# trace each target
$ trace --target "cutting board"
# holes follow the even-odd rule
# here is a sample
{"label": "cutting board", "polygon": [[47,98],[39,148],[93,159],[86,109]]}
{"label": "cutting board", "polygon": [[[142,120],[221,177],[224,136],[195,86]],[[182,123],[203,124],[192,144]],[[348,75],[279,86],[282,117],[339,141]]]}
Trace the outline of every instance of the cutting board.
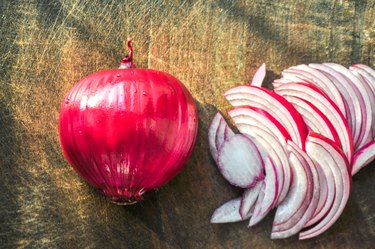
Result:
{"label": "cutting board", "polygon": [[[266,84],[278,77],[283,69],[296,64],[318,62],[336,62],[347,66],[353,63],[363,63],[375,68],[375,0],[361,1],[292,1],[251,0],[231,1],[183,1],[55,0],[31,0],[0,1],[0,229],[0,248],[243,248],[375,248],[375,167],[374,162],[354,177],[351,198],[341,217],[331,229],[317,238],[299,242],[297,237],[274,241],[270,239],[273,213],[254,228],[247,228],[247,222],[228,224],[209,224],[210,216],[216,207],[241,193],[241,189],[230,186],[221,176],[208,151],[207,131],[210,120],[217,111],[226,112],[230,106],[222,95],[227,89],[250,81],[255,71],[264,61],[267,65]],[[118,206],[111,203],[96,190],[85,183],[70,167],[61,153],[57,127],[60,104],[66,92],[81,78],[96,71],[118,67],[121,59],[126,53],[126,39],[133,37],[135,63],[137,67],[152,68],[168,72],[181,80],[192,93],[199,110],[199,130],[197,144],[184,170],[168,184],[156,191],[148,193],[144,201],[132,206]]]}

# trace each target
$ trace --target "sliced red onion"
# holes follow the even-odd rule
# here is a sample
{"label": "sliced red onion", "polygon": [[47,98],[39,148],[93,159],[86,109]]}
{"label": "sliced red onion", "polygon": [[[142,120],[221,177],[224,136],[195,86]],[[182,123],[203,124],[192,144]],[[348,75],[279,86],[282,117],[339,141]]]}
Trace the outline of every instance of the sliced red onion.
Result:
{"label": "sliced red onion", "polygon": [[297,74],[296,74],[292,72],[288,72],[287,70],[283,70],[282,73],[283,79],[289,80],[289,81],[293,82],[310,83],[310,81],[309,81],[305,79],[304,79]]}
{"label": "sliced red onion", "polygon": [[366,85],[367,91],[368,91],[371,102],[372,114],[372,125],[371,127],[372,131],[370,135],[371,135],[371,140],[375,139],[374,138],[375,126],[375,77],[374,77],[364,69],[356,67],[350,67],[350,69],[353,73],[355,75],[363,81]]}
{"label": "sliced red onion", "polygon": [[245,123],[249,124],[253,126],[259,126],[270,133],[277,137],[279,141],[282,145],[286,145],[286,140],[291,140],[290,135],[282,124],[267,112],[263,109],[250,106],[245,106],[241,107],[235,107],[228,112],[229,116],[233,119],[234,123]]}
{"label": "sliced red onion", "polygon": [[[224,140],[227,140],[236,134],[232,131],[232,129],[227,125],[225,125],[224,134]],[[224,121],[225,120],[221,121],[224,122]]]}
{"label": "sliced red onion", "polygon": [[273,225],[273,232],[282,231],[291,228],[284,224],[292,220],[292,223],[294,223],[301,218],[297,215],[298,219],[294,217],[297,213],[303,215],[299,211],[305,211],[310,201],[312,196],[311,194],[313,183],[308,181],[312,181],[311,170],[309,169],[306,170],[307,167],[304,162],[300,160],[297,155],[295,155],[293,151],[290,151],[289,160],[292,171],[293,177],[291,187],[286,197],[283,202],[281,202],[277,209],[274,220]]}
{"label": "sliced red onion", "polygon": [[296,81],[284,78],[279,78],[281,79],[275,79],[272,83],[272,84],[275,88],[283,84],[286,84],[295,82]]}
{"label": "sliced red onion", "polygon": [[311,133],[308,137],[306,143],[306,152],[314,161],[322,167],[328,167],[332,170],[336,191],[334,201],[330,209],[323,219],[319,221],[316,225],[300,233],[299,239],[306,239],[318,236],[319,235],[324,232],[334,224],[344,210],[350,194],[351,182],[351,176],[348,171],[349,167],[345,156],[335,143],[328,139],[320,135]]}
{"label": "sliced red onion", "polygon": [[288,69],[283,71],[283,76],[288,79],[288,74],[294,75],[298,78],[303,79],[307,83],[312,83],[318,87],[332,99],[339,108],[343,114],[346,119],[346,110],[343,98],[336,86],[331,82],[331,80],[318,70],[314,68],[307,65],[301,64],[303,65],[294,66]]}
{"label": "sliced red onion", "polygon": [[255,142],[261,150],[265,152],[266,155],[270,157],[275,165],[276,173],[278,181],[277,195],[277,199],[273,206],[278,205],[285,197],[290,187],[292,175],[284,145],[283,147],[280,143],[275,136],[259,127],[250,125],[246,123],[236,123],[237,127],[242,134],[246,134],[253,138]]}
{"label": "sliced red onion", "polygon": [[227,124],[224,119],[221,119],[218,126],[216,135],[215,140],[216,148],[219,149],[224,142],[225,140],[225,132]]}
{"label": "sliced red onion", "polygon": [[229,138],[234,135],[234,133],[227,124],[224,119],[220,113],[217,113],[212,120],[208,130],[208,134],[209,146],[211,154],[215,161],[217,161],[217,158],[218,150],[222,143]]}
{"label": "sliced red onion", "polygon": [[374,93],[375,91],[375,76],[372,75],[367,71],[361,68],[351,66],[350,68],[349,68],[352,73],[358,77],[359,76],[361,76],[363,80],[365,80],[369,88],[366,88],[369,90]]}
{"label": "sliced red onion", "polygon": [[352,170],[351,174],[354,175],[361,169],[367,165],[375,159],[375,140],[362,147],[358,152],[356,152],[353,158],[352,165]]}
{"label": "sliced red onion", "polygon": [[255,186],[256,182],[264,178],[264,172],[263,174],[264,165],[261,157],[256,145],[252,141],[249,137],[241,134],[236,134],[230,138],[222,144],[218,151],[217,162],[219,170],[226,180],[228,180],[232,185],[237,186],[243,188],[247,188]]}
{"label": "sliced red onion", "polygon": [[311,226],[323,218],[330,208],[333,202],[335,194],[335,186],[333,180],[332,182],[333,176],[332,171],[327,167],[322,168],[319,164],[315,164],[319,179],[319,196],[317,206],[313,214],[309,219],[304,226],[305,228]]}
{"label": "sliced red onion", "polygon": [[343,150],[349,161],[351,161],[353,154],[353,144],[351,134],[347,123],[341,112],[332,100],[331,100],[319,89],[313,85],[309,84],[301,83],[292,83],[288,84],[284,84],[274,90],[274,91],[283,96],[292,96],[304,99],[309,102],[323,112],[330,121],[335,128],[340,139]]}
{"label": "sliced red onion", "polygon": [[253,226],[261,221],[269,212],[272,209],[273,205],[277,199],[278,187],[277,180],[277,176],[275,166],[271,158],[267,158],[265,165],[266,176],[261,187],[260,193],[256,202],[254,212],[249,222],[249,227]]}
{"label": "sliced red onion", "polygon": [[[262,220],[272,208],[278,205],[272,230],[271,238],[285,238],[300,232],[303,227],[307,229],[299,234],[299,239],[307,239],[317,236],[331,227],[343,212],[349,197],[351,185],[351,176],[375,158],[375,113],[375,70],[360,64],[352,65],[349,70],[333,63],[294,66],[282,72],[285,77],[274,81],[275,93],[260,87],[265,77],[265,68],[263,64],[257,71],[251,84],[231,89],[224,94],[234,107],[229,113],[236,126],[242,134],[235,135],[221,115],[215,117],[210,126],[209,135],[210,149],[224,177],[232,184],[246,189],[242,197],[231,200],[216,210],[211,220],[214,223],[241,221],[250,217],[249,226],[253,226]],[[312,132],[307,136],[307,128],[320,134]],[[255,163],[243,163],[254,160]]]}
{"label": "sliced red onion", "polygon": [[292,105],[282,97],[267,89],[252,86],[246,85],[248,86],[241,86],[233,88],[227,91],[224,95],[230,102],[234,106],[244,106],[248,105],[263,109],[265,110],[281,123],[285,127],[292,138],[292,140],[298,144],[303,149],[305,139],[307,134],[307,128],[303,121],[302,117]]}
{"label": "sliced red onion", "polygon": [[362,119],[362,115],[361,106],[360,100],[362,99],[361,95],[357,87],[349,80],[341,74],[330,67],[326,65],[322,64],[308,64],[310,66],[317,69],[326,75],[338,89],[342,95],[345,101],[347,109],[347,116],[346,114],[348,124],[353,138],[353,142],[357,142],[359,138]]}
{"label": "sliced red onion", "polygon": [[374,77],[375,79],[375,70],[372,68],[366,65],[362,64],[354,64],[350,67],[360,68],[364,70]]}
{"label": "sliced red onion", "polygon": [[369,96],[370,91],[366,88],[367,84],[362,81],[357,77],[348,69],[341,65],[333,63],[323,63],[340,73],[349,80],[356,86],[360,93],[360,100],[362,116],[360,133],[358,141],[354,141],[355,148],[361,148],[365,143],[367,138],[371,132],[372,118],[371,100]]}
{"label": "sliced red onion", "polygon": [[241,217],[247,217],[249,213],[253,211],[262,185],[263,181],[259,181],[253,188],[246,189],[243,194],[241,199],[240,212]]}
{"label": "sliced red onion", "polygon": [[[311,218],[315,211],[318,203],[320,192],[320,186],[319,179],[316,167],[312,160],[305,152],[301,150],[293,143],[289,141],[288,144],[288,149],[295,158],[291,160],[297,159],[298,161],[304,169],[307,177],[307,188],[305,200],[304,199],[303,203],[293,215],[288,219],[281,217],[281,219],[287,220],[279,225],[274,224],[272,231],[271,238],[274,239],[286,238],[291,236],[299,232],[303,228],[307,221]],[[286,205],[283,207],[290,205],[292,198],[288,199],[288,196],[281,205]],[[276,211],[275,220],[277,220],[278,211],[277,213]],[[292,194],[291,192],[288,194]]]}
{"label": "sliced red onion", "polygon": [[302,116],[309,130],[319,133],[329,138],[334,141],[341,146],[340,139],[334,127],[329,119],[316,107],[309,102],[303,99],[297,97],[291,96],[284,96],[297,110]]}
{"label": "sliced red onion", "polygon": [[311,178],[308,178],[311,185],[307,185],[311,188],[311,198],[309,202],[306,197],[306,201],[308,201],[308,205],[304,212],[302,208],[298,209],[296,213],[294,214],[292,219],[284,223],[276,229],[272,228],[271,238],[276,239],[286,238],[291,236],[299,232],[313,215],[318,203],[320,194],[320,185],[319,178],[316,166],[309,156],[305,152],[300,149],[293,143],[288,142],[288,150],[293,152],[298,159],[305,167],[307,172],[311,171]]}
{"label": "sliced red onion", "polygon": [[239,197],[234,199],[233,199],[225,203],[214,211],[210,221],[212,223],[227,223],[236,222],[240,221],[245,220],[251,217],[251,213],[248,213],[246,217],[241,217],[239,211],[241,203],[241,198]]}
{"label": "sliced red onion", "polygon": [[253,79],[252,80],[251,85],[254,86],[261,87],[265,77],[266,73],[266,66],[264,62],[258,69],[254,75]]}

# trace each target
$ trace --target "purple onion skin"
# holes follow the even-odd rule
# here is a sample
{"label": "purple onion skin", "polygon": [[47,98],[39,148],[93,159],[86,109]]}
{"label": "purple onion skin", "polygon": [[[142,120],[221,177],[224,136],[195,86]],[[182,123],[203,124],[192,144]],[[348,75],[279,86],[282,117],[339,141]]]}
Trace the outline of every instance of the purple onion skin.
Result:
{"label": "purple onion skin", "polygon": [[61,108],[59,126],[61,147],[66,158],[76,172],[92,185],[100,189],[114,202],[120,204],[130,204],[143,199],[142,194],[148,190],[155,189],[163,185],[173,178],[183,167],[192,152],[196,139],[198,127],[197,116],[197,110],[193,99],[189,92],[179,80],[166,73],[149,69],[135,69],[131,63],[132,67],[101,71],[88,76],[79,81],[66,96]]}

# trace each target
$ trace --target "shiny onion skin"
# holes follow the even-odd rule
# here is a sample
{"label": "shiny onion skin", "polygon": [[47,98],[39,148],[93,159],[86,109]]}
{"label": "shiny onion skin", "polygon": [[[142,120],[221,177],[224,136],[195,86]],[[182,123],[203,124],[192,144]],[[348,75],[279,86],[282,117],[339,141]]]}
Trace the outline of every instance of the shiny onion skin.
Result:
{"label": "shiny onion skin", "polygon": [[197,111],[193,98],[180,81],[167,73],[149,69],[135,69],[132,60],[131,39],[128,43],[130,54],[122,60],[120,68],[97,72],[82,79],[67,94],[61,107],[59,127],[62,150],[67,160],[78,173],[92,185],[102,190],[104,194],[117,204],[131,204],[143,199],[142,194],[148,190],[155,189],[163,185],[176,175],[182,168],[190,156],[196,140],[198,126],[197,117]]}

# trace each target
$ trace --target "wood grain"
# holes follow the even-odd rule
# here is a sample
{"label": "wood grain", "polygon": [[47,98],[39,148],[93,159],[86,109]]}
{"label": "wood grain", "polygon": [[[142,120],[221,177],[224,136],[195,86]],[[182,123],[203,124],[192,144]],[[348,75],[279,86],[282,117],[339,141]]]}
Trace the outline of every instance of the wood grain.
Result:
{"label": "wood grain", "polygon": [[[248,0],[230,1],[176,0],[172,1],[58,0],[26,0],[10,1],[2,0],[0,4],[0,174],[0,247],[5,248],[309,248],[373,248],[375,244],[375,193],[372,188],[375,177],[374,163],[354,177],[352,194],[349,203],[340,219],[329,231],[318,238],[300,242],[295,238],[279,241],[269,240],[272,216],[250,230],[245,223],[210,225],[209,218],[214,209],[223,202],[239,194],[240,190],[230,186],[222,179],[208,152],[207,137],[208,124],[217,110],[224,112],[229,106],[221,94],[229,88],[249,81],[258,66],[264,61],[268,65],[268,84],[285,68],[296,64],[333,61],[347,66],[353,63],[362,63],[375,67],[375,0],[294,1]],[[134,39],[136,65],[166,71],[180,79],[192,93],[199,108],[199,131],[197,145],[191,158],[182,173],[160,190],[148,194],[147,200],[136,205],[127,207],[113,205],[76,175],[63,158],[59,145],[57,125],[60,103],[65,93],[82,77],[99,70],[118,67],[120,59],[124,56],[127,36]]]}

